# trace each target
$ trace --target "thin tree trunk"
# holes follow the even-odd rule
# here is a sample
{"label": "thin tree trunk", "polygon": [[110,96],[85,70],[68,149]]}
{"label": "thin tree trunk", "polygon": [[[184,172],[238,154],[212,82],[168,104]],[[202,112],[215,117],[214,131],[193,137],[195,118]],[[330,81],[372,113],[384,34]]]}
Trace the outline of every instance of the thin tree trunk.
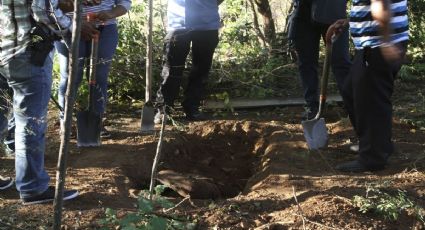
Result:
{"label": "thin tree trunk", "polygon": [[80,36],[82,17],[81,19],[82,11],[81,0],[74,0],[74,11],[73,26],[69,70],[69,77],[65,99],[65,103],[64,130],[61,134],[61,142],[56,174],[56,188],[54,202],[54,219],[53,230],[60,230],[61,228],[63,197],[64,187],[66,175],[67,161],[67,157],[69,150],[69,145],[71,124],[76,91],[75,88],[75,81],[78,70],[78,55]]}
{"label": "thin tree trunk", "polygon": [[272,16],[272,12],[270,6],[269,0],[255,0],[255,2],[257,6],[258,12],[262,15],[264,27],[264,35],[268,44],[273,46],[276,37],[276,33],[274,20]]}
{"label": "thin tree trunk", "polygon": [[257,15],[257,12],[256,12],[254,0],[249,0],[250,5],[253,13],[253,22],[254,28],[259,39],[263,44],[263,46],[265,46],[267,42],[266,43],[266,39],[261,29],[260,28]]}

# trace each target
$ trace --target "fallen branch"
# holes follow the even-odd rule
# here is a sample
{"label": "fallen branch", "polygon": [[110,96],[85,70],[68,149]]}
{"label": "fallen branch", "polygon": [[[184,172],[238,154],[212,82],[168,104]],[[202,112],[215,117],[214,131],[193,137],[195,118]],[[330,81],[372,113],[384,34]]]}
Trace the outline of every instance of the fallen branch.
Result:
{"label": "fallen branch", "polygon": [[175,206],[168,209],[164,209],[163,212],[166,213],[171,211],[175,209],[179,206],[185,202],[185,201],[190,199],[190,196],[185,197],[182,201],[181,201],[175,205]]}
{"label": "fallen branch", "polygon": [[300,215],[302,219],[303,223],[303,229],[306,230],[305,221],[306,223],[306,218],[300,205],[297,199],[296,192],[295,193],[295,188],[296,187],[292,186],[293,194],[294,199],[298,207],[298,211],[300,212]]}

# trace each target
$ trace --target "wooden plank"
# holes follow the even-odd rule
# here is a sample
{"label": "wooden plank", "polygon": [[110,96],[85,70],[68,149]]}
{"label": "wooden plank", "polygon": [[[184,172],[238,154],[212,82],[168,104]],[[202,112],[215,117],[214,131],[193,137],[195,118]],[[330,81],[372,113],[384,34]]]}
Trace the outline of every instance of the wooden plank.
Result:
{"label": "wooden plank", "polygon": [[[203,107],[207,109],[219,109],[232,108],[239,109],[256,108],[260,107],[283,106],[300,106],[305,104],[304,98],[289,98],[283,99],[285,98],[262,99],[245,99],[231,99],[227,105],[222,101],[205,100]],[[327,97],[327,103],[343,102],[340,95],[332,95]]]}

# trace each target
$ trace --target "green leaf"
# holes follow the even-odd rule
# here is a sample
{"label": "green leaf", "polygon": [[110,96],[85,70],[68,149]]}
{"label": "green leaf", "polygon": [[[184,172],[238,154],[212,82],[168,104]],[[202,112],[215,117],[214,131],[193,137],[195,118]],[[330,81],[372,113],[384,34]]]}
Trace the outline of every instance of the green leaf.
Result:
{"label": "green leaf", "polygon": [[121,227],[130,227],[136,225],[137,225],[137,223],[141,221],[142,217],[134,213],[129,213],[131,214],[127,214],[120,222]]}
{"label": "green leaf", "polygon": [[123,227],[122,230],[138,230],[140,229],[135,226],[125,226],[127,227]]}
{"label": "green leaf", "polygon": [[157,197],[156,200],[155,200],[158,205],[163,208],[167,208],[166,209],[174,207],[174,203],[163,197]]}
{"label": "green leaf", "polygon": [[139,197],[138,203],[138,207],[140,212],[145,214],[146,213],[151,213],[153,210],[153,205],[151,201],[150,200],[143,197]]}
{"label": "green leaf", "polygon": [[116,216],[116,211],[110,208],[107,208],[105,211],[106,216],[111,217]]}
{"label": "green leaf", "polygon": [[155,194],[158,195],[160,195],[165,191],[166,187],[167,186],[162,185],[158,185],[153,189],[155,190]]}
{"label": "green leaf", "polygon": [[148,223],[148,229],[157,230],[166,230],[167,228],[167,219],[161,217],[157,217],[155,216],[150,219]]}

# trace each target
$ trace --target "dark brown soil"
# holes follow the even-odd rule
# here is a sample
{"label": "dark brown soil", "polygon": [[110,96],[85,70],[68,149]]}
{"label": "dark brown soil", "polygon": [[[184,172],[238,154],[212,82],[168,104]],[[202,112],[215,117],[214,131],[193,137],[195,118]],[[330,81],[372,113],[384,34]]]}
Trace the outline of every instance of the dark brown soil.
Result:
{"label": "dark brown soil", "polygon": [[[240,112],[223,120],[213,120],[204,122],[184,123],[185,131],[179,131],[174,127],[168,126],[160,165],[159,182],[168,185],[174,192],[168,192],[169,199],[177,203],[184,197],[190,197],[190,202],[185,202],[176,208],[177,212],[198,222],[198,229],[425,229],[411,213],[403,212],[395,222],[373,213],[361,213],[353,206],[352,198],[356,195],[365,195],[368,184],[375,184],[392,191],[404,190],[415,204],[425,207],[425,131],[394,121],[394,140],[398,151],[391,158],[387,169],[377,173],[343,174],[333,169],[336,164],[356,157],[348,152],[349,139],[354,136],[348,121],[339,108],[330,108],[326,119],[330,133],[329,147],[319,152],[308,152],[299,121],[301,108],[286,108],[278,110],[267,110]],[[148,188],[153,158],[157,147],[158,131],[153,135],[142,135],[138,132],[140,123],[139,114],[110,114],[108,127],[112,132],[112,137],[104,140],[100,148],[78,149],[72,139],[68,165],[66,187],[80,190],[81,195],[75,201],[65,202],[63,221],[67,229],[95,229],[99,227],[98,221],[104,217],[105,208],[112,208],[123,213],[135,210],[135,195],[139,190]],[[10,189],[0,194],[0,229],[41,229],[48,229],[52,222],[52,205],[20,206],[17,191]],[[49,126],[46,165],[54,183],[56,161],[59,144],[57,127],[53,124],[56,119],[52,112]],[[13,177],[13,159],[2,157],[0,163],[0,174]]]}

